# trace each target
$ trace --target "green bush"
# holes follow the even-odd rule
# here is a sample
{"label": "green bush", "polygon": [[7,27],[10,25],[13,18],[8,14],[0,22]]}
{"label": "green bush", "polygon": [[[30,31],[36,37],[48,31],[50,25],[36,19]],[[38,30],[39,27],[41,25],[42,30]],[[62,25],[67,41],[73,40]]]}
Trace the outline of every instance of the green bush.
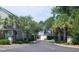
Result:
{"label": "green bush", "polygon": [[23,41],[19,41],[16,43],[20,44],[23,44]]}
{"label": "green bush", "polygon": [[29,41],[34,41],[38,38],[37,37],[36,35],[32,35],[29,39]]}
{"label": "green bush", "polygon": [[0,39],[0,45],[9,45],[10,43],[8,39]]}
{"label": "green bush", "polygon": [[29,43],[29,41],[30,40],[27,39],[23,40],[23,43]]}
{"label": "green bush", "polygon": [[37,35],[37,39],[40,39],[40,37],[41,36]]}
{"label": "green bush", "polygon": [[72,44],[76,45],[79,44],[79,35],[76,35],[73,37]]}
{"label": "green bush", "polygon": [[79,39],[73,39],[72,42],[73,45],[78,45],[79,43]]}
{"label": "green bush", "polygon": [[67,43],[64,41],[60,41],[56,42],[62,44],[63,43]]}
{"label": "green bush", "polygon": [[31,42],[27,39],[18,39],[14,42],[17,44],[21,44],[27,43]]}
{"label": "green bush", "polygon": [[16,39],[14,43],[17,44],[22,44],[22,42],[23,44],[22,39]]}
{"label": "green bush", "polygon": [[37,36],[36,35],[32,35],[27,39],[28,38],[22,39],[16,39],[15,43],[18,44],[29,43],[36,40]]}
{"label": "green bush", "polygon": [[47,40],[51,40],[54,39],[54,36],[47,36]]}

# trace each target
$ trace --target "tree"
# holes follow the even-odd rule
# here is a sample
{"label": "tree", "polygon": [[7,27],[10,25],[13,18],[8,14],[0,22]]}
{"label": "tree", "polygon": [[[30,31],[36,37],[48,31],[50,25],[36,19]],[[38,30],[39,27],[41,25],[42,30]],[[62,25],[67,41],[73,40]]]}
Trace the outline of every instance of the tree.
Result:
{"label": "tree", "polygon": [[44,22],[42,21],[41,20],[38,24],[40,28],[40,30],[42,30],[46,27],[44,27]]}
{"label": "tree", "polygon": [[[68,35],[74,37],[76,39],[78,39],[79,37],[79,7],[75,6],[77,7],[73,6],[59,6],[55,7],[53,10],[52,8],[52,13],[53,13],[56,15],[54,19],[54,22],[52,24],[52,29],[55,33],[57,30],[55,29],[60,28],[58,29],[63,29],[62,32],[63,30],[63,35],[64,39],[67,39],[66,35],[67,37],[67,33],[68,31]],[[61,36],[60,34],[59,36]],[[77,40],[76,42],[78,42]],[[54,12],[54,11],[55,11],[56,12]],[[60,32],[60,31],[59,30],[59,32]]]}
{"label": "tree", "polygon": [[44,23],[44,25],[46,29],[50,29],[52,25],[52,23],[54,20],[54,18],[53,17],[49,17]]}
{"label": "tree", "polygon": [[52,24],[52,29],[53,31],[59,33],[57,34],[60,41],[61,35],[63,35],[63,39],[66,40],[67,40],[67,28],[69,28],[68,17],[66,14],[63,14],[59,16],[58,17]]}
{"label": "tree", "polygon": [[31,39],[30,38],[33,40],[31,37],[33,35],[34,38],[35,36],[38,32],[39,32],[41,28],[39,24],[40,23],[35,22],[31,16],[20,16],[19,19],[19,25],[23,32],[24,31],[26,34],[27,39]]}
{"label": "tree", "polygon": [[[68,30],[72,27],[69,20],[71,15],[72,15],[72,10],[73,12],[74,8],[78,9],[76,7],[64,6],[58,6],[53,9],[55,10],[52,10],[52,13],[56,14],[56,17],[54,18],[55,20],[52,24],[53,31],[56,32],[56,30],[59,34],[61,32],[63,32],[63,39],[66,40],[67,40],[67,34]],[[55,29],[59,28],[59,32],[57,30]],[[59,36],[60,39],[61,33],[60,35],[58,34]],[[55,11],[55,12],[54,13],[54,11]]]}
{"label": "tree", "polygon": [[76,37],[79,32],[79,9],[76,10],[74,10],[71,17],[72,17],[73,21],[72,22],[72,32],[71,32],[73,37],[74,36],[76,35]]}

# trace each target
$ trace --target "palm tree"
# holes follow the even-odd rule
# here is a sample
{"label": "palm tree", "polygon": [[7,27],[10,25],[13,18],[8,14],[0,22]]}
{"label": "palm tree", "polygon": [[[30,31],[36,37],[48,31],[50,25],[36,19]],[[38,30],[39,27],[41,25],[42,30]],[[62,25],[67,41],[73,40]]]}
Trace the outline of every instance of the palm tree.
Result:
{"label": "palm tree", "polygon": [[[58,16],[58,18],[52,23],[52,27],[55,32],[57,31],[58,34],[58,37],[60,41],[60,36],[61,36],[61,34],[62,34],[63,38],[64,41],[66,41],[67,40],[68,29],[70,27],[68,20],[70,18],[66,14],[61,14],[60,16]],[[56,29],[58,29],[56,30]],[[63,34],[62,33],[63,33]]]}

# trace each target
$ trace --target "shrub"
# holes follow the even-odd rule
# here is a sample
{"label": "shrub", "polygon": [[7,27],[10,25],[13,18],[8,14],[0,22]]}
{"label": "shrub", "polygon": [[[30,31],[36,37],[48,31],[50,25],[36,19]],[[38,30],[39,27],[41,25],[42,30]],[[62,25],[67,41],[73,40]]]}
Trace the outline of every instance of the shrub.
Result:
{"label": "shrub", "polygon": [[61,41],[58,43],[67,43],[65,41]]}
{"label": "shrub", "polygon": [[28,39],[19,39],[15,41],[16,44],[20,44],[29,43],[31,41]]}
{"label": "shrub", "polygon": [[30,40],[27,39],[23,40],[23,43],[29,43],[29,41]]}
{"label": "shrub", "polygon": [[37,39],[40,39],[40,37],[41,36],[37,35]]}
{"label": "shrub", "polygon": [[76,45],[79,44],[79,35],[76,35],[73,37],[72,44]]}
{"label": "shrub", "polygon": [[70,37],[69,40],[67,38],[67,43],[69,44],[78,45],[79,43],[79,36],[77,35]]}
{"label": "shrub", "polygon": [[8,39],[0,39],[0,45],[9,45],[10,43]]}
{"label": "shrub", "polygon": [[23,44],[23,41],[19,41],[16,43],[20,44]]}
{"label": "shrub", "polygon": [[22,44],[22,42],[23,44],[22,39],[16,39],[14,43],[17,44]]}
{"label": "shrub", "polygon": [[22,39],[16,39],[15,43],[18,44],[29,43],[33,41],[35,41],[37,36],[36,35],[32,35],[27,39],[28,38]]}
{"label": "shrub", "polygon": [[54,36],[47,36],[47,40],[51,40],[54,39]]}
{"label": "shrub", "polygon": [[79,39],[73,39],[72,42],[73,45],[75,45],[79,44]]}
{"label": "shrub", "polygon": [[36,35],[32,35],[29,39],[29,41],[34,41],[38,38],[37,37]]}

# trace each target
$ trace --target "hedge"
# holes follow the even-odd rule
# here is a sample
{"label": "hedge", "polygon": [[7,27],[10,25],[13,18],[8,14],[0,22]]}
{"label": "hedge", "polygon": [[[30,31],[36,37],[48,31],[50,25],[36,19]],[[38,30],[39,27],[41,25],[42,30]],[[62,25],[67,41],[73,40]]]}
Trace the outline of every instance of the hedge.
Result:
{"label": "hedge", "polygon": [[23,39],[16,39],[14,43],[17,44],[29,43],[36,40],[38,37],[37,35],[29,35],[31,36]]}
{"label": "hedge", "polygon": [[73,45],[79,45],[79,39],[73,39],[72,42]]}
{"label": "hedge", "polygon": [[28,38],[22,39],[16,39],[15,43],[18,44],[29,43],[36,40],[37,36],[35,35],[31,35],[30,38],[26,39]]}
{"label": "hedge", "polygon": [[9,45],[10,43],[8,39],[0,39],[0,45]]}
{"label": "hedge", "polygon": [[72,43],[74,45],[79,45],[79,34],[77,35],[76,35],[73,37],[71,38],[73,38]]}
{"label": "hedge", "polygon": [[47,40],[51,40],[54,39],[54,36],[47,36]]}

